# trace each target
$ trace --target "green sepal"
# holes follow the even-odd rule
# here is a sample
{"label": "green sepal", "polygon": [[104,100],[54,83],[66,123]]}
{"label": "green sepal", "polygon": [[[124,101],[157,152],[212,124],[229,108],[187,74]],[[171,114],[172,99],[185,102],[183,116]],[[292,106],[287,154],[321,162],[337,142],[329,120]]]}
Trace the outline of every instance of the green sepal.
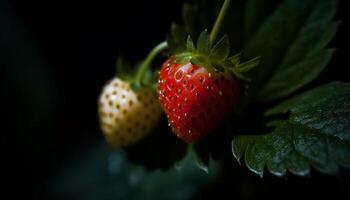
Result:
{"label": "green sepal", "polygon": [[211,44],[209,35],[207,29],[205,29],[199,36],[199,37],[197,41],[197,50],[200,54],[207,55],[210,53],[211,48]]}
{"label": "green sepal", "polygon": [[138,71],[140,67],[140,63],[135,64],[137,65],[132,66],[126,59],[123,55],[121,55],[117,57],[115,67],[116,65],[116,74],[115,76],[126,82],[130,83],[131,89],[137,92],[138,91],[143,88],[148,88],[154,91],[156,91],[156,87],[158,78],[158,73],[151,70],[148,70],[144,76],[141,82],[136,81],[136,76]]}
{"label": "green sepal", "polygon": [[194,57],[190,59],[190,63],[196,65],[202,65],[203,63],[204,62],[199,59],[201,58],[199,58]]}
{"label": "green sepal", "polygon": [[[158,71],[148,70],[145,74],[141,82],[139,82],[135,80],[135,76],[130,79],[129,81],[133,90],[137,92],[138,91],[143,88],[147,88],[152,90],[153,91],[157,91],[157,83],[159,74]],[[137,68],[138,70],[138,67]]]}
{"label": "green sepal", "polygon": [[190,36],[191,35],[188,35],[186,45],[186,49],[191,52],[194,51],[195,51],[195,46]]}
{"label": "green sepal", "polygon": [[235,68],[241,73],[244,72],[246,72],[252,69],[258,65],[260,61],[260,57],[255,57],[257,58],[254,58],[243,63],[237,64]]}
{"label": "green sepal", "polygon": [[211,50],[210,52],[210,56],[223,61],[228,57],[230,49],[229,39],[228,39],[227,35],[224,35],[214,46]]}
{"label": "green sepal", "polygon": [[[259,64],[260,58],[258,57],[254,58],[243,63],[240,63],[240,53],[229,57],[230,49],[230,45],[229,41],[228,36],[224,35],[216,44],[212,45],[209,38],[210,38],[207,30],[202,31],[198,38],[196,47],[194,44],[192,39],[189,34],[185,43],[183,31],[178,25],[174,25],[172,29],[172,35],[168,38],[169,44],[170,49],[172,54],[175,54],[177,63],[185,63],[190,62],[193,64],[206,67],[208,71],[213,72],[219,72],[224,73],[228,72],[234,74],[237,78],[248,81],[250,79],[241,74],[250,70]],[[179,40],[183,40],[182,42]]]}
{"label": "green sepal", "polygon": [[237,53],[239,54],[236,54],[228,58],[227,61],[228,59],[231,63],[236,65],[239,64],[241,55],[241,53]]}

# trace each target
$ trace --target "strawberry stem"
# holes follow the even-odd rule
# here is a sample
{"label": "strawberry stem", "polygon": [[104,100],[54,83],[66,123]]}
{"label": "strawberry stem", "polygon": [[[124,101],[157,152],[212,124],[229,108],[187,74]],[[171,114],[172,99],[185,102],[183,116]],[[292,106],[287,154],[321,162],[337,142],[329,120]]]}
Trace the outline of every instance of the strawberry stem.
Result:
{"label": "strawberry stem", "polygon": [[231,0],[225,0],[224,4],[223,5],[220,10],[218,17],[217,17],[214,25],[212,30],[210,34],[210,40],[212,44],[215,42],[217,36],[223,22],[223,20],[228,9],[230,4]]}
{"label": "strawberry stem", "polygon": [[166,41],[159,43],[158,45],[154,47],[150,53],[149,53],[145,59],[141,64],[135,78],[135,82],[139,85],[143,84],[142,83],[143,78],[146,72],[150,66],[155,57],[162,51],[168,47],[168,45]]}

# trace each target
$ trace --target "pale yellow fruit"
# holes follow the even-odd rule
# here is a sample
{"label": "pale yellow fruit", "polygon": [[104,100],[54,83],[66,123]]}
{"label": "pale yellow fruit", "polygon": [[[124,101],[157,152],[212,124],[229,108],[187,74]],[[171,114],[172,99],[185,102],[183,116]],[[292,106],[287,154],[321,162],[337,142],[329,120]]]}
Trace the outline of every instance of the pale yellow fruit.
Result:
{"label": "pale yellow fruit", "polygon": [[114,147],[119,148],[134,144],[139,141],[152,131],[152,130],[157,124],[161,115],[161,110],[156,93],[146,88],[141,89],[136,92],[132,90],[129,83],[123,81],[118,78],[114,78],[105,85],[99,98],[98,107],[100,126],[109,144]]}

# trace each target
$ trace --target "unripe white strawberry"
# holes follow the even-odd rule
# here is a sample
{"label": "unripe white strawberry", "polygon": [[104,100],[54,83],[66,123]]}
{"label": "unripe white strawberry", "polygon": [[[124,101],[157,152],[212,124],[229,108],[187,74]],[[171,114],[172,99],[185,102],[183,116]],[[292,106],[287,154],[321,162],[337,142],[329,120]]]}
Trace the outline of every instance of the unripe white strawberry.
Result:
{"label": "unripe white strawberry", "polygon": [[100,126],[109,144],[110,144],[114,147],[119,148],[127,146],[135,143],[142,139],[146,135],[151,132],[160,119],[161,113],[161,109],[157,99],[157,96],[155,92],[147,88],[142,88],[136,92],[130,87],[130,83],[123,81],[118,78],[114,78],[105,85],[99,98],[98,108],[99,116]]}

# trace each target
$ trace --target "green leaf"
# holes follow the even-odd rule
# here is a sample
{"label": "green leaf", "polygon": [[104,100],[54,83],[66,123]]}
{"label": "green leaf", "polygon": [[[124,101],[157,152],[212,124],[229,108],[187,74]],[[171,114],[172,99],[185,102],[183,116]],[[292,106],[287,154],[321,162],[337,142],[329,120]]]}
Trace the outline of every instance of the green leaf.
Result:
{"label": "green leaf", "polygon": [[241,160],[240,160],[246,150],[248,144],[252,141],[253,141],[253,137],[249,138],[251,136],[243,136],[245,135],[241,136],[239,140],[232,140],[231,147],[232,145],[232,153],[233,155],[240,164],[241,162]]}
{"label": "green leaf", "polygon": [[198,52],[199,52],[205,55],[209,55],[211,47],[211,45],[208,32],[206,28],[199,36],[198,40],[197,41],[197,48]]}
{"label": "green leaf", "polygon": [[294,174],[302,176],[309,174],[311,165],[320,172],[332,174],[338,171],[338,165],[346,167],[350,167],[350,84],[337,82],[328,84],[312,90],[286,101],[275,107],[267,111],[265,114],[271,116],[290,112],[290,116],[285,120],[275,121],[272,123],[276,128],[268,134],[264,135],[244,135],[236,137],[232,142],[232,150],[234,157],[238,160],[244,155],[246,164],[250,170],[261,176],[266,165],[269,171],[277,176],[284,176],[287,170]]}
{"label": "green leaf", "polygon": [[229,53],[230,47],[229,41],[227,35],[225,35],[215,44],[211,50],[210,55],[216,59],[220,60],[224,60],[228,57]]}
{"label": "green leaf", "polygon": [[192,144],[188,144],[187,152],[185,156],[180,160],[175,163],[175,168],[179,171],[181,171],[183,167],[184,163],[184,162],[189,161],[195,166],[207,175],[212,175],[212,173],[216,173],[217,163],[213,162],[213,157],[215,157],[216,156],[209,155],[209,153],[208,149],[204,149],[204,145],[207,148],[211,148],[211,144],[210,146],[206,141],[206,145],[200,144],[202,145]]}
{"label": "green leaf", "polygon": [[194,158],[195,162],[197,166],[198,167],[206,173],[208,174],[209,172],[209,161],[210,159],[209,155],[204,155],[199,153],[201,152],[197,152],[196,150],[197,149],[191,148]]}
{"label": "green leaf", "polygon": [[284,69],[273,76],[269,82],[260,93],[260,97],[261,101],[266,101],[285,96],[293,92],[308,83],[312,80],[317,77],[326,66],[330,60],[334,50],[322,50],[319,54],[309,58],[296,64]]}
{"label": "green leaf", "polygon": [[245,9],[244,16],[244,35],[245,41],[249,41],[253,34],[258,30],[261,25],[269,16],[276,8],[281,2],[281,0],[263,0],[265,1],[257,0],[246,0],[244,5]]}
{"label": "green leaf", "polygon": [[314,0],[302,1],[286,0],[281,3],[274,12],[260,27],[252,37],[247,44],[244,51],[246,59],[257,56],[261,56],[262,60],[260,67],[255,69],[252,77],[252,81],[249,92],[253,95],[257,94],[260,101],[267,101],[276,99],[287,95],[295,91],[316,78],[329,62],[332,52],[324,48],[333,37],[337,26],[332,20],[335,14],[337,1],[333,0]]}
{"label": "green leaf", "polygon": [[192,145],[190,150],[192,150],[194,157],[194,161],[199,168],[200,169],[207,173],[212,173],[211,169],[210,171],[210,166],[213,162],[212,161],[218,160],[222,158],[223,153],[227,150],[230,150],[226,147],[229,147],[230,143],[230,141],[227,134],[225,134],[224,127],[221,127],[221,128],[209,134],[201,141],[197,143],[196,143]]}
{"label": "green leaf", "polygon": [[[341,83],[337,82],[335,83],[331,83],[302,94],[282,103],[266,112],[266,115],[270,115],[289,112],[294,113],[291,116],[294,121],[306,125],[312,129],[321,129],[326,134],[335,134],[343,140],[350,140],[350,97],[349,99],[350,91],[350,83]],[[318,118],[322,117],[322,121]]]}
{"label": "green leaf", "polygon": [[289,44],[293,42],[300,28],[301,28],[311,9],[314,4],[311,0],[301,2],[292,0],[287,0],[282,2],[272,14],[263,23],[247,43],[243,52],[245,58],[249,58],[258,56],[262,57],[260,68],[256,68],[251,76],[253,79],[250,85],[249,93],[252,95],[256,95],[269,79],[281,61],[284,55],[284,53],[288,48]]}
{"label": "green leaf", "polygon": [[[316,14],[325,13],[333,13],[323,10],[330,7],[331,8],[336,6],[334,5],[321,7],[325,9],[316,9],[312,16],[309,17],[309,24],[300,31],[298,37],[290,47],[287,54],[275,73],[260,93],[262,95],[260,99],[266,98],[266,100],[279,98],[287,95],[302,87],[317,77],[329,62],[334,51],[332,50],[323,49],[333,37],[336,31],[338,23],[331,22],[330,23],[326,17],[320,19],[324,19],[319,21]],[[311,29],[317,29],[314,27],[319,27],[320,30],[309,31]],[[285,81],[287,77],[289,81]]]}

